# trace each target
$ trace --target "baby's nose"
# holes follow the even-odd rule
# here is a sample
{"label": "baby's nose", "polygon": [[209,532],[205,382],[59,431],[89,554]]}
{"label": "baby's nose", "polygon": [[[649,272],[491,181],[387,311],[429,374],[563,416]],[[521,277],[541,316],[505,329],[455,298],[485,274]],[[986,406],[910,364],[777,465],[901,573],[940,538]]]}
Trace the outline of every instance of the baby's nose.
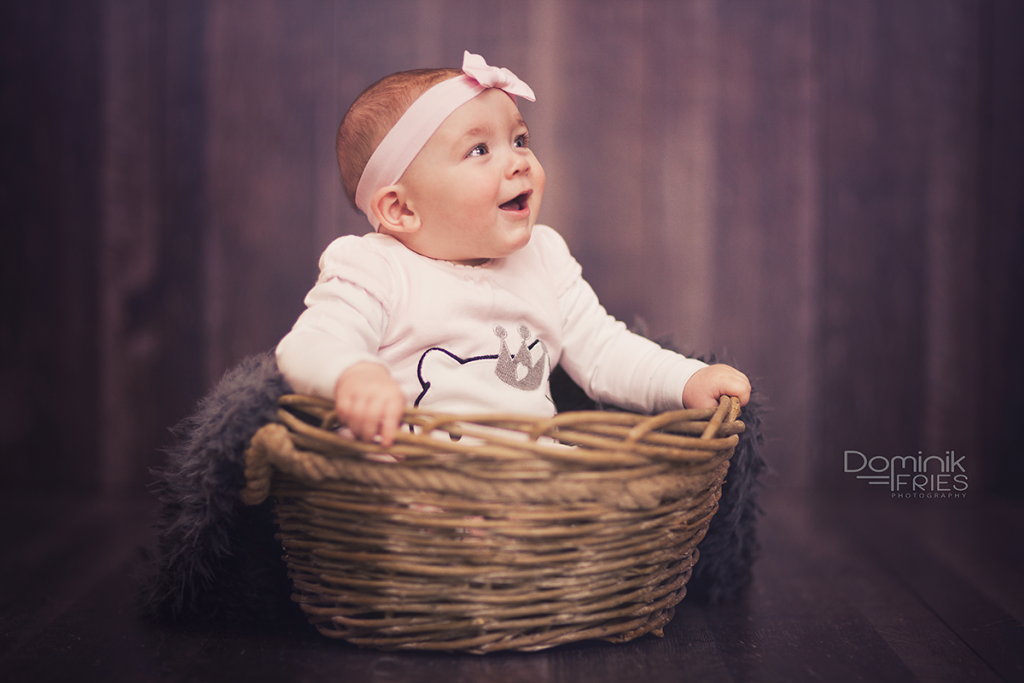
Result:
{"label": "baby's nose", "polygon": [[527,155],[519,152],[514,151],[512,154],[512,160],[508,168],[508,175],[511,177],[529,171],[530,165]]}

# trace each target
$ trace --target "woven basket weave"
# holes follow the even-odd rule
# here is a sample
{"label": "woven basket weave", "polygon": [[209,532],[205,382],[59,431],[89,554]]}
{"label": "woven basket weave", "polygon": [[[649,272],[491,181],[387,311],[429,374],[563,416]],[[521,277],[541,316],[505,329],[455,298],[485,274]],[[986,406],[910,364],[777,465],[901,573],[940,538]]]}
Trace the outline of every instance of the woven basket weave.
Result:
{"label": "woven basket weave", "polygon": [[717,409],[675,411],[652,417],[608,411],[573,412],[541,420],[505,415],[464,417],[407,410],[404,427],[389,450],[344,437],[330,402],[292,394],[281,399],[278,421],[258,430],[246,454],[245,502],[256,505],[272,495],[295,600],[322,634],[363,646],[385,649],[454,650],[482,653],[498,650],[537,650],[593,637],[621,643],[651,632],[659,636],[683,596],[703,537],[714,514],[731,455],[744,428],[736,399],[724,397]]}

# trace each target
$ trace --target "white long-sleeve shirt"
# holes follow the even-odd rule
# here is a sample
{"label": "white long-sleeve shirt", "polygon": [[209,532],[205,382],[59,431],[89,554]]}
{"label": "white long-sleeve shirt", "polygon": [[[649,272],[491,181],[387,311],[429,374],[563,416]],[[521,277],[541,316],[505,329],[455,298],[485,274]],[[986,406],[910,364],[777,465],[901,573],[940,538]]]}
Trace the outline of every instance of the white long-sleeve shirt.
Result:
{"label": "white long-sleeve shirt", "polygon": [[500,412],[550,416],[556,411],[547,385],[551,368],[559,364],[592,398],[640,412],[655,412],[682,407],[682,391],[689,377],[706,364],[669,351],[631,332],[604,310],[562,238],[548,226],[536,225],[530,243],[515,254],[477,266],[465,266],[423,257],[386,235],[345,236],[334,241],[321,256],[319,280],[305,299],[306,309],[276,349],[279,368],[296,391],[331,398],[338,377],[353,364],[366,361],[384,364],[401,387],[410,404],[440,412],[475,413]]}

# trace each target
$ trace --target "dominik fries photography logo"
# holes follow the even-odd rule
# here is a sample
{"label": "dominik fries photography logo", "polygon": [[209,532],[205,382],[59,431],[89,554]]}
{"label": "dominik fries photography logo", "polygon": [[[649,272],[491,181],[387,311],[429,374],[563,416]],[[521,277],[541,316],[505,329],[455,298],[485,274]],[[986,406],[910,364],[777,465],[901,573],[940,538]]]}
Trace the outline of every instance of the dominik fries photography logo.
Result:
{"label": "dominik fries photography logo", "polygon": [[898,456],[869,455],[855,450],[845,450],[844,455],[844,472],[870,484],[888,487],[892,498],[966,498],[969,483],[965,465],[966,456],[958,456],[951,450],[941,455],[926,455],[920,450],[917,455]]}

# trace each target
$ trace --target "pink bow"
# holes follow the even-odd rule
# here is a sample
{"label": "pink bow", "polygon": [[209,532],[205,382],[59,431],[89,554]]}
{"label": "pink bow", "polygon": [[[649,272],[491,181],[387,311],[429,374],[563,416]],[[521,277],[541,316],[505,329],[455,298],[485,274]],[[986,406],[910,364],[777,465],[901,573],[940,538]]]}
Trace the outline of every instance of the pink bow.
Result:
{"label": "pink bow", "polygon": [[533,90],[524,82],[508,69],[488,65],[482,56],[465,51],[462,69],[465,74],[475,80],[481,85],[488,88],[496,88],[502,90],[511,95],[521,96],[530,101],[536,100]]}

